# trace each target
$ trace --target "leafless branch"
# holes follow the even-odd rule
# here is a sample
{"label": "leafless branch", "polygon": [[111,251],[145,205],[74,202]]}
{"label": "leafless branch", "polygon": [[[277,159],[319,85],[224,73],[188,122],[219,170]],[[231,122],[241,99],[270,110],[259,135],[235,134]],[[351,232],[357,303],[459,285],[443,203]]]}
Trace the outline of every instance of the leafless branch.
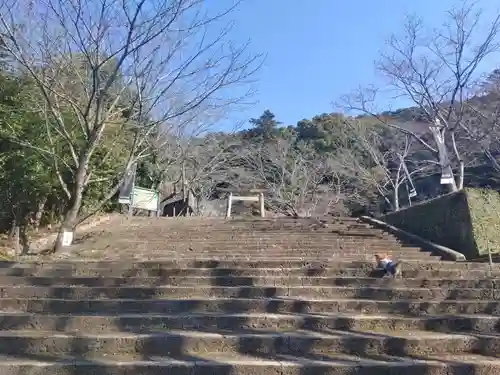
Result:
{"label": "leafless branch", "polygon": [[[233,24],[223,22],[239,2],[217,13],[206,12],[203,0],[162,0],[144,1],[74,0],[3,0],[0,4],[0,29],[5,49],[17,65],[18,73],[30,76],[38,89],[41,104],[39,110],[45,110],[49,119],[47,123],[54,142],[64,144],[72,159],[75,182],[69,192],[72,204],[62,226],[73,227],[81,205],[83,192],[91,181],[102,177],[96,176],[100,163],[94,163],[96,151],[106,145],[110,156],[118,145],[113,139],[113,134],[120,133],[129,155],[124,158],[124,168],[149,155],[150,138],[159,133],[170,132],[184,136],[194,131],[188,127],[197,122],[196,128],[208,118],[214,119],[245,100],[251,93],[252,76],[261,64],[261,56],[250,54],[248,44],[237,46],[229,40]],[[176,129],[169,128],[169,124],[176,124]],[[122,175],[122,171],[116,171],[117,176]]]}

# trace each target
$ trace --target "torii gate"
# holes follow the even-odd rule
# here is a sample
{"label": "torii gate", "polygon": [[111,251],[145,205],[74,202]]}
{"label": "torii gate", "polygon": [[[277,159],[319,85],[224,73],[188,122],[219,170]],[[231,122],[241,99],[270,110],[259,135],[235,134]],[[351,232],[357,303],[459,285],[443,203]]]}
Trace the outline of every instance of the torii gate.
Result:
{"label": "torii gate", "polygon": [[[226,218],[231,218],[232,202],[235,201],[240,201],[259,202],[260,211],[260,215],[262,218],[265,217],[264,192],[266,192],[266,189],[239,189],[223,188],[219,188],[218,191],[225,192],[229,192],[227,200],[227,205]],[[233,193],[239,194],[234,196]]]}

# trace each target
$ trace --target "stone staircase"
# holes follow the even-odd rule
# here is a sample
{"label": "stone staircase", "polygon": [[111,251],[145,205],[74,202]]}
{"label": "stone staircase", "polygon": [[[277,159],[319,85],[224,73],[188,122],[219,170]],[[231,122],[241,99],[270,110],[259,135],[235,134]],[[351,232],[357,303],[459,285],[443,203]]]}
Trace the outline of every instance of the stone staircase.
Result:
{"label": "stone staircase", "polygon": [[[325,225],[313,220],[277,219],[273,220],[167,219],[136,218],[108,225],[104,230],[92,233],[71,249],[73,255],[43,263],[2,263],[0,269],[0,375],[156,375],[163,374],[186,375],[397,375],[483,375],[500,373],[500,313],[499,268],[479,263],[458,263],[441,261],[439,257],[399,243],[394,237],[353,219],[332,219]],[[372,257],[376,251],[384,251],[405,262],[404,279],[385,279],[373,273]]]}

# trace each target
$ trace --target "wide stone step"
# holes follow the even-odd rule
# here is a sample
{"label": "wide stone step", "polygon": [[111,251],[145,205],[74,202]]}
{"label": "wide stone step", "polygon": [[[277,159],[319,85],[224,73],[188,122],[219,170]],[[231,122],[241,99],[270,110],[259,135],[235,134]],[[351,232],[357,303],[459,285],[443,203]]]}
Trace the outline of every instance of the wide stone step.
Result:
{"label": "wide stone step", "polygon": [[490,356],[498,355],[500,348],[500,336],[484,335],[449,334],[421,331],[411,331],[391,332],[390,336],[380,331],[374,333],[331,330],[327,333],[307,330],[302,330],[291,333],[218,333],[194,331],[183,331],[141,334],[131,333],[85,334],[69,334],[46,332],[38,330],[30,331],[0,331],[0,355],[35,356],[48,352],[52,355],[88,355],[105,358],[107,353],[138,356],[167,356],[177,358],[200,353],[215,352],[256,355],[282,355],[301,356],[313,354],[319,355],[333,353],[360,355],[388,355],[406,357],[431,355],[475,353]]}
{"label": "wide stone step", "polygon": [[489,288],[402,288],[380,287],[348,287],[326,286],[306,286],[286,287],[264,286],[166,286],[144,287],[125,286],[113,287],[54,286],[0,286],[0,297],[5,298],[51,298],[92,299],[116,298],[127,299],[208,298],[269,298],[273,297],[343,299],[374,299],[381,300],[420,299],[424,300],[435,299],[449,299],[500,300],[500,290]]}
{"label": "wide stone step", "polygon": [[[240,251],[259,252],[263,250],[276,250],[293,252],[294,251],[351,251],[355,253],[367,253],[374,254],[378,252],[384,252],[388,253],[397,252],[423,252],[421,248],[398,245],[389,246],[383,245],[373,245],[367,246],[363,244],[358,244],[316,243],[305,246],[300,244],[290,243],[284,245],[277,243],[259,243],[249,244],[241,243],[235,247],[230,242],[224,245],[220,245],[213,246],[207,242],[191,243],[186,242],[180,245],[174,245],[167,243],[163,243],[154,245],[145,244],[134,246],[130,246],[130,244],[122,244],[131,248],[144,249],[146,248],[151,251],[179,251],[188,248],[217,252]],[[99,248],[90,245],[89,247]]]}
{"label": "wide stone step", "polygon": [[109,315],[137,313],[162,314],[172,314],[203,313],[207,312],[216,313],[337,313],[345,314],[350,313],[375,314],[405,314],[411,316],[460,314],[484,314],[500,316],[500,300],[392,300],[344,299],[327,300],[290,298],[199,298],[162,300],[158,299],[142,299],[138,300],[128,299],[72,299],[50,298],[29,299],[20,297],[0,298],[0,307],[1,311],[60,314],[94,314]]}
{"label": "wide stone step", "polygon": [[[90,277],[94,278],[107,277],[123,277],[127,278],[138,277],[158,277],[162,278],[176,276],[198,276],[202,277],[225,276],[255,277],[260,276],[297,276],[350,277],[363,277],[382,276],[379,272],[373,271],[373,265],[354,268],[331,267],[327,268],[321,267],[306,267],[260,268],[246,268],[242,267],[228,268],[150,268],[114,268],[98,267],[94,268],[64,267],[49,267],[27,266],[0,269],[0,276],[33,277]],[[490,273],[484,270],[450,269],[444,270],[434,266],[429,269],[423,267],[415,268],[413,264],[404,264],[402,273],[404,279],[413,278],[469,279],[473,278],[484,279],[490,277]],[[500,270],[491,274],[494,279],[500,277]]]}
{"label": "wide stone step", "polygon": [[257,235],[279,236],[288,233],[296,235],[312,236],[323,233],[328,234],[349,233],[357,235],[360,234],[368,234],[382,236],[389,238],[394,237],[391,233],[369,226],[328,224],[327,222],[326,226],[322,225],[312,224],[297,226],[287,226],[283,227],[275,226],[265,226],[255,227],[227,225],[213,226],[173,227],[141,226],[131,226],[125,225],[121,227],[113,228],[113,231],[123,231],[128,230],[134,232],[140,233],[151,228],[160,230],[161,235],[169,236],[173,237],[178,234],[181,234],[194,237],[207,235],[212,233],[216,235],[226,235],[231,236],[235,234],[249,237]]}
{"label": "wide stone step", "polygon": [[497,358],[470,354],[429,356],[420,356],[416,358],[408,358],[393,356],[370,356],[365,358],[347,354],[331,354],[327,356],[317,356],[311,355],[303,357],[288,355],[261,354],[256,356],[237,354],[209,352],[185,358],[175,359],[167,357],[144,358],[144,356],[127,356],[111,355],[104,358],[85,358],[71,357],[59,358],[51,355],[39,356],[36,360],[19,358],[14,356],[0,358],[0,374],[5,375],[132,375],[213,375],[313,375],[400,375],[497,375],[500,370],[500,364]]}
{"label": "wide stone step", "polygon": [[[111,254],[106,257],[109,259],[114,259],[122,261],[128,257],[132,263],[136,260],[153,260],[162,257],[167,257],[170,259],[186,260],[190,258],[197,259],[209,258],[211,260],[223,261],[264,262],[268,260],[275,262],[302,262],[306,261],[323,262],[339,261],[346,262],[357,262],[361,261],[373,263],[374,259],[373,254],[369,254],[355,255],[347,253],[333,253],[333,252],[318,254],[304,254],[298,253],[291,255],[285,255],[278,253],[270,254],[272,258],[268,257],[263,253],[259,255],[251,254],[231,253],[231,252],[215,255],[210,252],[205,253],[201,252],[175,252],[170,253],[164,252],[151,252],[143,253],[134,251],[128,254],[124,252]],[[423,253],[417,253],[406,256],[393,255],[394,260],[404,259],[405,262],[416,262],[439,261],[443,258],[439,256],[433,256]],[[86,259],[93,260],[98,259],[102,256],[102,252],[95,252],[88,254],[80,254],[82,259]]]}
{"label": "wide stone step", "polygon": [[[185,254],[191,257],[194,255],[199,255],[203,257],[215,257],[236,255],[238,256],[245,255],[248,257],[260,257],[266,254],[270,258],[293,256],[307,256],[311,257],[320,256],[329,256],[333,255],[340,256],[350,256],[369,257],[373,258],[377,251],[355,248],[350,249],[338,248],[316,249],[318,248],[297,248],[283,249],[278,246],[264,247],[263,248],[255,247],[248,250],[234,249],[230,250],[216,249],[206,249],[202,246],[187,246],[171,250],[165,247],[157,250],[149,250],[146,254],[156,255],[164,257],[171,255]],[[391,254],[394,257],[399,257],[426,256],[430,256],[431,252],[425,252],[414,249],[406,249],[398,248],[390,250],[386,248],[383,252]],[[88,249],[91,251],[97,249]]]}
{"label": "wide stone step", "polygon": [[[141,253],[137,252],[128,255],[133,257],[140,261],[157,259],[162,258],[176,259],[180,261],[186,261],[190,259],[209,259],[212,261],[226,261],[236,262],[240,261],[246,264],[250,261],[253,262],[264,262],[267,260],[274,262],[329,262],[340,262],[344,263],[349,262],[369,262],[373,265],[374,259],[373,254],[365,254],[359,255],[327,252],[320,254],[285,254],[276,253],[271,257],[267,257],[264,252],[260,255],[231,252],[214,255],[212,253],[194,252],[180,252],[168,254],[163,252],[155,253]],[[418,253],[407,256],[399,256],[397,260],[403,259],[407,262],[438,262],[442,258],[438,256],[433,256],[423,253]],[[122,261],[125,259],[126,253],[121,254],[111,254],[106,258],[110,259],[112,257]],[[90,258],[89,261],[95,260],[95,258]],[[130,263],[135,262],[131,258]],[[395,260],[397,256],[393,256]],[[80,259],[87,259],[83,257]]]}
{"label": "wide stone step", "polygon": [[[232,260],[231,258],[240,258],[245,257],[246,262],[250,260],[257,262],[262,261],[263,256],[272,261],[289,259],[293,260],[298,257],[314,259],[328,259],[332,257],[337,257],[339,261],[356,261],[356,258],[360,258],[359,261],[373,260],[374,256],[377,252],[368,251],[360,249],[325,249],[323,250],[298,248],[296,249],[281,249],[277,247],[257,249],[247,251],[239,249],[227,250],[208,250],[191,246],[187,246],[176,250],[161,249],[157,250],[145,251],[129,249],[129,256],[133,253],[151,257],[151,260],[157,259],[167,259],[173,256],[184,255],[187,259],[208,259],[213,260],[222,258],[226,258]],[[392,258],[406,258],[410,259],[414,258],[418,259],[432,257],[429,259],[438,258],[437,254],[433,257],[430,252],[396,250],[388,252],[387,250],[383,253],[389,253]],[[106,250],[90,249],[88,251],[104,255]],[[125,250],[120,253],[112,254],[107,254],[107,256],[118,256],[127,254]],[[117,258],[118,262],[121,259]]]}
{"label": "wide stone step", "polygon": [[141,246],[119,245],[115,244],[112,246],[103,244],[99,245],[93,245],[89,244],[84,247],[74,249],[74,253],[80,253],[81,251],[107,253],[107,255],[113,255],[115,251],[119,254],[126,254],[135,252],[145,254],[153,254],[164,257],[170,254],[189,253],[193,254],[204,253],[204,257],[219,256],[234,253],[239,254],[258,255],[268,251],[271,253],[270,257],[277,255],[284,256],[293,254],[299,252],[315,255],[320,254],[338,254],[367,255],[372,256],[378,253],[387,253],[402,256],[409,254],[429,253],[417,248],[391,247],[383,246],[378,247],[374,246],[366,247],[362,245],[347,247],[334,245],[322,246],[295,246],[284,247],[280,245],[260,245],[256,244],[248,246],[247,245],[218,247],[210,247],[203,243],[197,244],[187,243],[181,246],[158,245],[156,248],[145,244]]}
{"label": "wide stone step", "polygon": [[[324,230],[318,231],[294,229],[279,231],[223,231],[211,230],[197,231],[188,229],[182,232],[176,231],[162,232],[151,238],[154,243],[166,239],[176,242],[177,241],[181,242],[185,240],[196,241],[206,240],[216,242],[239,240],[253,241],[260,240],[271,241],[275,240],[280,241],[306,241],[304,242],[326,239],[333,241],[340,239],[348,241],[362,241],[364,240],[377,242],[398,243],[399,241],[396,236],[378,231],[361,231],[339,230]],[[138,230],[127,230],[124,226],[123,231],[124,234],[129,233],[131,240],[135,242],[148,239],[143,233],[145,228]],[[118,238],[118,240],[123,240],[123,238]],[[102,234],[105,236],[106,232]],[[148,235],[152,234],[147,232]]]}
{"label": "wide stone step", "polygon": [[[355,262],[359,261],[370,262],[374,261],[374,254],[353,254],[348,252],[344,253],[336,252],[326,252],[318,253],[298,252],[291,254],[282,254],[278,252],[272,252],[268,258],[274,261],[280,260],[285,261],[307,260],[328,262],[340,260],[344,262],[349,261]],[[265,249],[261,254],[237,253],[222,253],[216,254],[209,252],[173,252],[170,254],[163,252],[159,253],[135,254],[136,259],[143,260],[147,257],[147,259],[155,259],[155,257],[168,257],[175,259],[185,259],[193,257],[208,258],[215,260],[227,260],[260,261],[266,259]],[[420,261],[424,262],[429,261],[437,261],[442,260],[441,256],[424,253],[396,254],[393,253],[391,257],[397,261],[415,262]],[[116,254],[117,260],[123,260],[123,258],[117,258],[121,254]],[[131,256],[134,254],[128,254]]]}
{"label": "wide stone step", "polygon": [[[334,259],[328,261],[320,260],[288,260],[270,258],[266,260],[233,260],[206,258],[180,259],[165,259],[157,258],[154,260],[136,261],[132,264],[128,261],[105,261],[87,260],[64,262],[66,261],[38,263],[39,262],[19,264],[6,262],[0,264],[0,268],[8,269],[16,266],[21,267],[37,267],[55,270],[68,268],[75,269],[118,268],[127,269],[150,268],[241,268],[326,268],[334,269],[355,268],[373,268],[373,262],[352,260]],[[426,259],[421,261],[406,262],[405,267],[407,269],[431,270],[435,269],[444,270],[482,270],[489,273],[490,268],[489,264],[460,262],[435,261]],[[500,265],[497,264],[492,267],[493,272],[500,272]]]}
{"label": "wide stone step", "polygon": [[[133,242],[147,241],[149,237],[154,244],[163,240],[181,243],[187,241],[201,242],[205,240],[214,243],[222,243],[228,241],[247,241],[251,242],[258,241],[302,242],[329,241],[333,242],[339,240],[347,242],[358,242],[362,241],[377,242],[391,244],[396,244],[400,242],[397,237],[377,231],[369,232],[339,231],[341,230],[317,231],[303,231],[294,229],[287,231],[274,232],[264,231],[243,232],[233,231],[222,232],[214,230],[208,230],[200,232],[189,230],[182,232],[171,231],[159,233],[152,238],[149,231],[144,235],[143,229],[137,231],[129,230],[125,226],[122,231],[111,233],[109,231],[108,236],[114,236],[117,234],[127,234]],[[106,239],[106,231],[97,238]],[[124,238],[117,236],[116,240],[124,242]]]}
{"label": "wide stone step", "polygon": [[239,238],[229,239],[224,239],[219,241],[215,241],[211,238],[195,240],[184,238],[178,241],[173,241],[165,237],[160,241],[151,242],[146,239],[139,241],[130,241],[126,240],[120,241],[113,241],[113,246],[144,247],[151,248],[152,250],[168,248],[175,248],[192,245],[203,246],[208,249],[220,249],[224,250],[231,249],[246,248],[251,249],[255,247],[267,247],[278,246],[282,248],[288,248],[292,249],[297,248],[320,249],[335,248],[358,249],[362,248],[371,249],[371,248],[378,249],[386,248],[387,250],[403,248],[413,250],[420,251],[421,249],[415,246],[403,245],[394,241],[372,240],[365,240],[351,241],[344,239],[326,239],[323,237],[316,240],[306,241],[300,240],[284,239],[270,240],[262,239],[248,240]]}
{"label": "wide stone step", "polygon": [[202,276],[178,275],[166,275],[162,277],[106,277],[98,278],[86,276],[78,277],[52,277],[48,276],[32,277],[0,276],[0,286],[59,286],[63,285],[95,287],[144,286],[148,287],[174,285],[187,286],[195,285],[206,286],[250,286],[254,285],[283,286],[339,286],[360,287],[381,286],[401,288],[493,288],[500,290],[500,279],[445,279],[435,278],[431,279],[415,278],[399,278],[395,279],[389,278],[353,277],[313,276],[293,276],[284,274],[279,276],[267,276],[263,275],[249,276],[230,276],[211,274]]}
{"label": "wide stone step", "polygon": [[247,313],[220,314],[214,313],[152,314],[76,315],[60,314],[56,315],[2,312],[0,316],[0,331],[8,331],[13,335],[16,331],[32,330],[58,332],[99,333],[155,333],[176,330],[191,330],[200,332],[237,333],[295,332],[299,330],[307,330],[326,333],[336,330],[362,331],[369,332],[382,331],[389,335],[399,335],[407,331],[427,331],[447,333],[457,332],[474,334],[478,333],[500,335],[500,316],[478,315],[408,316],[349,314],[311,314]]}
{"label": "wide stone step", "polygon": [[[155,247],[148,245],[132,247],[128,245],[127,250],[145,251],[147,246],[147,252],[162,253],[160,252],[176,253],[188,250],[193,251],[200,251],[217,254],[226,254],[234,252],[252,254],[259,254],[264,251],[277,252],[280,254],[292,254],[296,252],[321,253],[325,253],[329,252],[341,254],[347,253],[373,255],[380,252],[392,254],[396,252],[402,254],[423,253],[427,253],[418,248],[377,246],[373,246],[365,247],[360,245],[352,246],[338,246],[333,244],[322,246],[297,246],[299,245],[282,246],[278,244],[262,245],[257,244],[234,246],[233,245],[212,247],[204,243],[195,244],[187,243],[180,246],[172,246],[165,244],[159,245]],[[99,250],[99,246],[91,247],[89,246],[88,250]],[[114,247],[119,248],[115,243]]]}
{"label": "wide stone step", "polygon": [[363,237],[359,236],[340,236],[336,234],[321,234],[306,236],[295,235],[287,233],[283,233],[278,236],[245,236],[237,235],[224,237],[220,237],[207,233],[207,235],[198,237],[186,236],[178,237],[176,236],[171,238],[166,236],[159,237],[152,240],[142,239],[132,239],[129,241],[118,238],[116,243],[143,243],[145,241],[154,246],[167,242],[173,246],[181,245],[187,243],[201,243],[205,242],[212,246],[223,246],[232,243],[237,245],[239,241],[245,244],[264,243],[279,243],[284,245],[291,244],[300,244],[304,246],[319,244],[325,245],[339,242],[347,245],[364,243],[383,246],[385,245],[390,246],[401,245],[394,237],[367,236]]}
{"label": "wide stone step", "polygon": [[[353,254],[349,252],[330,251],[326,252],[316,253],[303,252],[299,251],[295,253],[284,253],[277,251],[271,251],[267,257],[266,250],[262,250],[261,253],[249,253],[240,251],[213,253],[215,252],[191,251],[184,251],[168,252],[170,251],[144,252],[130,249],[128,252],[126,251],[114,253],[108,253],[105,258],[120,261],[126,259],[130,259],[130,264],[136,260],[140,261],[164,258],[187,261],[189,259],[209,259],[213,261],[228,261],[235,262],[240,261],[247,262],[264,262],[267,260],[274,262],[296,262],[300,261],[329,262],[369,262],[373,263],[374,259],[374,253],[363,253]],[[422,262],[443,260],[441,256],[418,252],[414,253],[392,253],[393,260],[402,260],[408,262],[413,262],[422,261]],[[91,250],[78,253],[81,259],[87,259],[93,261],[104,256],[106,250]]]}
{"label": "wide stone step", "polygon": [[366,233],[390,236],[391,235],[373,227],[367,226],[342,225],[332,224],[320,225],[316,224],[288,225],[281,226],[279,225],[261,225],[257,226],[239,225],[217,225],[205,226],[201,225],[197,226],[183,226],[181,227],[156,225],[153,223],[149,225],[125,225],[113,228],[113,232],[128,230],[131,232],[140,234],[150,231],[166,236],[179,235],[197,236],[212,232],[217,235],[232,235],[236,234],[247,235],[261,234],[280,235],[285,233],[289,233],[309,235],[319,233],[349,233],[364,234]]}

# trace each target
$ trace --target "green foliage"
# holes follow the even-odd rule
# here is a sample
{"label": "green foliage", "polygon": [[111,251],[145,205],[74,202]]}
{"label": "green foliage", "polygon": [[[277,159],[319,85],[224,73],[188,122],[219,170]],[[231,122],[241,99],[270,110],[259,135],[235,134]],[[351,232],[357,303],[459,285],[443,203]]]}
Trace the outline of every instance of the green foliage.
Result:
{"label": "green foliage", "polygon": [[275,119],[275,114],[269,110],[265,110],[261,116],[256,119],[253,118],[248,121],[254,127],[243,133],[243,136],[254,141],[258,140],[262,140],[267,141],[280,133],[278,127],[281,123]]}
{"label": "green foliage", "polygon": [[335,152],[338,146],[339,137],[342,130],[343,123],[345,119],[341,114],[323,114],[314,117],[310,120],[302,120],[298,122],[297,129],[298,137],[305,142],[311,143],[313,147],[317,152],[322,153]]}
{"label": "green foliage", "polygon": [[481,256],[487,255],[489,250],[493,253],[500,254],[500,249],[498,245],[500,242],[500,195],[496,190],[482,189],[466,189],[468,203],[472,224],[472,230],[476,245],[478,255]]}
{"label": "green foliage", "polygon": [[[42,119],[28,107],[30,102],[26,97],[27,85],[25,81],[4,74],[0,76],[0,85],[1,89],[0,98],[0,191],[0,208],[5,225],[13,219],[23,220],[27,213],[34,209],[39,200],[50,193],[54,184],[54,177],[51,173],[50,158],[38,149],[44,147],[44,136],[38,131],[43,125]],[[29,142],[33,147],[27,148],[14,141],[13,139]]]}
{"label": "green foliage", "polygon": [[[67,130],[67,136],[52,130],[55,126],[50,126],[50,122],[57,121],[48,111],[44,111],[44,100],[34,82],[26,76],[3,71],[0,75],[0,230],[9,230],[13,222],[23,225],[33,220],[36,215],[42,214],[41,222],[57,221],[66,211],[70,199],[63,188],[71,190],[75,182],[76,165],[71,155],[71,147],[78,153],[87,136],[78,122],[74,110],[61,108],[60,114]],[[90,211],[118,184],[120,174],[126,166],[132,144],[133,132],[130,128],[124,128],[120,122],[114,122],[107,126],[88,166],[91,175],[83,195],[82,211]],[[116,209],[116,202],[112,201],[102,208],[107,210]],[[75,87],[75,99],[79,92]],[[59,72],[61,80],[64,72]],[[68,84],[76,81],[68,80]]]}

